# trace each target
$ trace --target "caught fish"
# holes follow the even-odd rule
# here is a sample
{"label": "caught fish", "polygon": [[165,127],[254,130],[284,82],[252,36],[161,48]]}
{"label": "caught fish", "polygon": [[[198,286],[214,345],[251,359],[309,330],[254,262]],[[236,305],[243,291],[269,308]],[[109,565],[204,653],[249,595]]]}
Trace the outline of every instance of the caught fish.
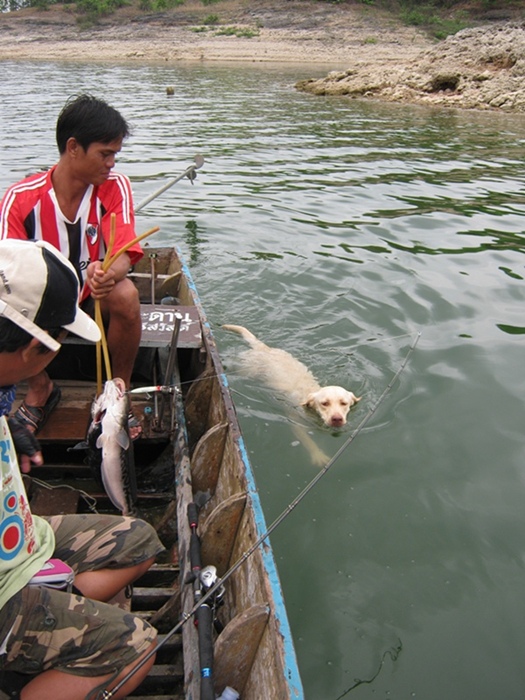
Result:
{"label": "caught fish", "polygon": [[129,399],[123,379],[116,378],[106,382],[102,393],[94,400],[91,410],[92,420],[87,433],[88,453],[88,461],[96,473],[113,505],[124,515],[132,515],[135,510],[136,488],[133,445],[129,435],[128,421],[129,407]]}

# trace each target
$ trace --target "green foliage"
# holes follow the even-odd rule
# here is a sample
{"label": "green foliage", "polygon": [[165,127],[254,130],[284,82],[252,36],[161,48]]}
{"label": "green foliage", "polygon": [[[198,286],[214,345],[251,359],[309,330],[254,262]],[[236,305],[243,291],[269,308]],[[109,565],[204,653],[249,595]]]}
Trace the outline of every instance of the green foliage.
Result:
{"label": "green foliage", "polygon": [[153,0],[153,9],[157,11],[163,11],[184,4],[184,0]]}
{"label": "green foliage", "polygon": [[403,6],[400,13],[401,19],[405,24],[419,27],[425,29],[435,37],[439,39],[443,39],[447,36],[455,33],[469,25],[464,11],[459,11],[454,14],[439,12],[438,7],[445,4],[450,5],[450,0],[432,0],[422,3],[410,1],[401,2]]}
{"label": "green foliage", "polygon": [[27,5],[23,0],[0,0],[0,12],[10,12],[18,10]]}
{"label": "green foliage", "polygon": [[235,36],[241,38],[252,38],[259,35],[259,31],[255,30],[246,29],[242,29],[235,27],[225,27],[215,32],[215,36]]}
{"label": "green foliage", "polygon": [[[373,6],[377,9],[397,15],[406,24],[419,27],[439,39],[443,39],[465,27],[479,14],[507,8],[525,8],[525,0],[471,0],[467,3],[463,0],[352,0],[364,6]],[[64,4],[64,8],[79,15],[77,21],[86,26],[96,22],[98,18],[112,13],[124,5],[133,3],[143,12],[164,11],[183,4],[185,0],[76,0],[76,3]],[[45,10],[51,5],[59,2],[59,0],[0,0],[0,12],[14,11],[26,7],[33,7]],[[241,29],[234,27],[225,27],[220,30],[219,35],[245,37],[250,38],[259,34],[259,29],[262,24],[259,20],[256,24],[257,29]],[[206,27],[219,24],[219,17],[215,14],[211,14],[203,20],[204,27],[195,27],[192,31],[206,31]],[[222,0],[200,0],[204,6],[210,6]],[[348,2],[348,0],[318,0],[335,4]],[[374,39],[370,37],[365,39],[365,43],[373,43]],[[255,4],[256,0],[247,0],[248,4]]]}
{"label": "green foliage", "polygon": [[184,0],[139,0],[139,9],[145,12],[156,11],[160,11],[168,9],[184,4]]}
{"label": "green foliage", "polygon": [[126,0],[77,0],[76,7],[77,11],[86,16],[90,20],[95,20],[99,17],[106,16],[112,13],[117,9],[126,5],[127,4]]}

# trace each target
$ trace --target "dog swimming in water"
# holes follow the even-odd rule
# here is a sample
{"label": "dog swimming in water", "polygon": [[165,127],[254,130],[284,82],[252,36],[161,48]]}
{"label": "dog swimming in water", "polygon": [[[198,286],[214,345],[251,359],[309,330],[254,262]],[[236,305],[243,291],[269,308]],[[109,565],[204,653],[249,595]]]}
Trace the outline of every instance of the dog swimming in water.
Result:
{"label": "dog swimming in water", "polygon": [[321,386],[312,373],[304,364],[282,349],[269,347],[243,326],[226,324],[222,328],[240,334],[251,347],[240,358],[243,365],[250,375],[256,378],[260,378],[273,390],[284,393],[294,405],[314,409],[327,427],[340,427],[345,425],[350,408],[361,399],[352,392],[340,386]]}

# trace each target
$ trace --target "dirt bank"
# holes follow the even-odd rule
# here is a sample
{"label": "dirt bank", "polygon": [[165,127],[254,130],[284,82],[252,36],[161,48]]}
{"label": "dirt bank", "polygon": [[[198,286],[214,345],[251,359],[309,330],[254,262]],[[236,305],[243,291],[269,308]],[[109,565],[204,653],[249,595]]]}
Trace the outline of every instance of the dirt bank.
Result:
{"label": "dirt bank", "polygon": [[[249,5],[245,0],[225,0],[205,6],[200,0],[187,0],[184,4],[163,13],[144,15],[126,7],[92,27],[81,28],[75,16],[61,5],[53,5],[46,11],[25,10],[0,16],[0,59],[11,59],[111,61],[235,61],[320,63],[343,67],[354,65],[383,65],[408,60],[433,44],[423,32],[402,25],[390,15],[357,2],[340,4],[321,3],[314,0],[260,0]],[[210,24],[215,16],[216,23]]]}

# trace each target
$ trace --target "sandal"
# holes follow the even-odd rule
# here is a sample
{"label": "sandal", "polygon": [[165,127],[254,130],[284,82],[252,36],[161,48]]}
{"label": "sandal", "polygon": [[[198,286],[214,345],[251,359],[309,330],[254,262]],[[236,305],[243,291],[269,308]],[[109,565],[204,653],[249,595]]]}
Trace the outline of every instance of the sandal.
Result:
{"label": "sandal", "polygon": [[14,416],[32,432],[36,434],[43,428],[53,410],[55,409],[61,398],[61,389],[54,383],[53,388],[44,406],[33,406],[26,404],[24,400],[15,413]]}
{"label": "sandal", "polygon": [[[134,414],[132,409],[130,409],[128,415],[128,428],[130,435],[130,439],[133,441],[139,439],[142,435],[143,430],[141,421]],[[135,437],[131,437],[131,430],[139,428]]]}

